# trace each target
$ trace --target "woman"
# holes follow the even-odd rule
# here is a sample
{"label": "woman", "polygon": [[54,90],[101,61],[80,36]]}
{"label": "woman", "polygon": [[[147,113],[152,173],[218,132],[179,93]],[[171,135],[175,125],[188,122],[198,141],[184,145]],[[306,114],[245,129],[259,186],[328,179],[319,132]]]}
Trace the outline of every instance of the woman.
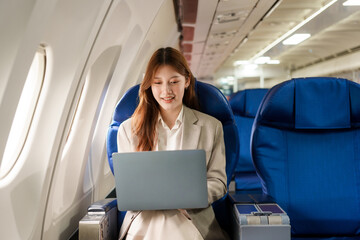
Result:
{"label": "woman", "polygon": [[225,150],[222,127],[219,121],[210,116],[195,110],[198,106],[195,91],[195,80],[182,54],[177,50],[168,47],[159,49],[153,54],[148,64],[144,78],[140,86],[139,94],[140,102],[131,118],[125,121],[120,125],[117,138],[119,152],[194,149],[204,149],[206,153],[208,196],[209,207],[203,209],[187,210],[181,209],[158,211],[128,211],[120,231],[120,239],[194,239],[226,239],[215,218],[211,203],[220,198],[226,193]]}

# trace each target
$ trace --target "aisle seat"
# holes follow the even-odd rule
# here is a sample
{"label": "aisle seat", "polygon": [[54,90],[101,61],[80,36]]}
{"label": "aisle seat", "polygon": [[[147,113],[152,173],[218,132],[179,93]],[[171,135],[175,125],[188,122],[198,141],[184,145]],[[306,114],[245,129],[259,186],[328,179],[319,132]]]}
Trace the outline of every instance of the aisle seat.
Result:
{"label": "aisle seat", "polygon": [[234,174],[235,186],[236,191],[243,191],[256,190],[261,191],[262,186],[260,180],[257,175],[254,167],[250,152],[250,139],[251,131],[253,123],[255,117],[259,106],[262,100],[268,89],[260,88],[255,89],[248,89],[239,91],[232,95],[229,101],[234,114],[238,130],[239,140],[239,159],[238,159]]}
{"label": "aisle seat", "polygon": [[321,77],[299,78],[290,80],[277,85],[270,89],[264,98],[255,119],[252,135],[251,147],[254,164],[263,183],[263,190],[281,206],[290,216],[292,239],[360,239],[360,85],[344,79]]}

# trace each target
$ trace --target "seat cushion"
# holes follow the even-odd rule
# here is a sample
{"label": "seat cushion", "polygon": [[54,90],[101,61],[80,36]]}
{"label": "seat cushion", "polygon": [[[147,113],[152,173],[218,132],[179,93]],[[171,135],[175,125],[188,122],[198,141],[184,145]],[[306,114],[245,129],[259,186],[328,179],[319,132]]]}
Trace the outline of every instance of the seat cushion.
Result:
{"label": "seat cushion", "polygon": [[279,129],[274,129],[264,126],[260,126],[254,135],[253,147],[257,150],[253,153],[255,164],[264,183],[263,190],[276,200],[279,205],[287,212],[291,220],[292,234],[342,234],[351,235],[360,233],[360,179],[359,175],[360,163],[360,130],[352,131],[321,132],[294,131]]}

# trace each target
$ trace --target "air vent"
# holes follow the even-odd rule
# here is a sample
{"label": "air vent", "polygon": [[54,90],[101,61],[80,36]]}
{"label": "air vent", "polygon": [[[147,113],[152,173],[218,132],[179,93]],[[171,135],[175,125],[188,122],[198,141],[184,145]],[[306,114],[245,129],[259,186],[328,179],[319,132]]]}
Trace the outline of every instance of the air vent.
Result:
{"label": "air vent", "polygon": [[360,50],[360,45],[358,46],[357,46],[353,48],[351,48],[351,52],[355,52]]}
{"label": "air vent", "polygon": [[227,23],[242,20],[244,20],[248,14],[248,12],[246,11],[241,11],[237,10],[239,11],[234,11],[222,13],[218,14],[216,17],[215,23],[221,24],[223,23]]}
{"label": "air vent", "polygon": [[211,34],[211,37],[214,39],[221,39],[225,38],[234,37],[238,31],[236,30],[232,30],[230,31],[220,32]]}
{"label": "air vent", "polygon": [[204,55],[208,56],[212,56],[216,54],[216,52],[208,52]]}
{"label": "air vent", "polygon": [[207,44],[207,48],[217,48],[227,46],[229,43],[229,41],[225,41],[223,42],[215,43],[208,45]]}

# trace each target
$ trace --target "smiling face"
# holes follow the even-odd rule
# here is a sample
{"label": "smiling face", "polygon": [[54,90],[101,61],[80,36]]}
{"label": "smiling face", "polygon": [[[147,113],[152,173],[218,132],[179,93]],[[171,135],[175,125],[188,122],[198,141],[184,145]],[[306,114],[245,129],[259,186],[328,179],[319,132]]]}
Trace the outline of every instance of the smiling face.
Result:
{"label": "smiling face", "polygon": [[175,114],[175,117],[181,111],[182,104],[185,88],[189,86],[190,83],[191,82],[182,75],[180,73],[176,72],[174,68],[168,65],[161,65],[155,73],[152,82],[151,87],[152,93],[154,97],[158,103],[160,107],[160,112],[163,116],[169,114]]}

